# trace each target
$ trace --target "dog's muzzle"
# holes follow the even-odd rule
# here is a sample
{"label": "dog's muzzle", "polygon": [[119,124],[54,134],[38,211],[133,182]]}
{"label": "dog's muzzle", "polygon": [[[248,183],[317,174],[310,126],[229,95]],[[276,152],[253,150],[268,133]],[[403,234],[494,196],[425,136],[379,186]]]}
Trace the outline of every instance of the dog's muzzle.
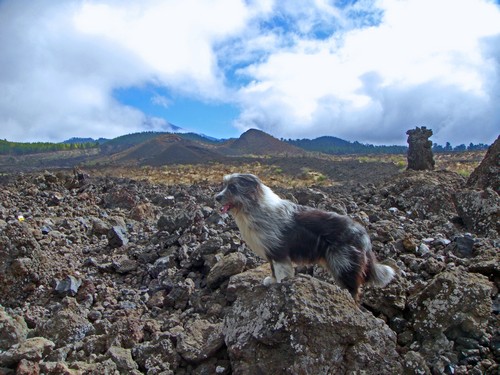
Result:
{"label": "dog's muzzle", "polygon": [[222,193],[220,193],[215,196],[215,200],[223,205],[222,206],[219,211],[223,214],[227,213],[229,211],[233,208],[233,205],[230,203],[222,203],[224,196]]}

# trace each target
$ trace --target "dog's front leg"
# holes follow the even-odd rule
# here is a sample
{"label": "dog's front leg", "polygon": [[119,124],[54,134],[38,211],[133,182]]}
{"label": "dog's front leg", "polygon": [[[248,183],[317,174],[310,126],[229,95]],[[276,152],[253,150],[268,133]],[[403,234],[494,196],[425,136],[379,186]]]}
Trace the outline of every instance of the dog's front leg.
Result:
{"label": "dog's front leg", "polygon": [[294,269],[291,261],[287,258],[286,260],[280,261],[271,261],[271,266],[273,275],[265,278],[263,282],[264,285],[269,285],[277,282],[280,283],[284,279],[288,277],[293,277],[295,273],[294,274]]}

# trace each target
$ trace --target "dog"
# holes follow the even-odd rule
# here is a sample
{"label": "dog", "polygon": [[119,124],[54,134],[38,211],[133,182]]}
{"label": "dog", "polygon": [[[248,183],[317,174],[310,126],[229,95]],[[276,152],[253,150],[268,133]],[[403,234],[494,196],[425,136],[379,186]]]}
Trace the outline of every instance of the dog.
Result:
{"label": "dog", "polygon": [[293,264],[319,264],[327,268],[340,286],[346,288],[355,300],[359,303],[360,286],[365,283],[371,283],[380,286],[385,286],[394,278],[395,272],[390,266],[379,264],[373,252],[369,236],[364,227],[347,216],[299,205],[279,197],[255,175],[234,173],[223,177],[223,190],[215,196],[215,200],[221,204],[221,213],[229,212],[234,218],[243,239],[253,252],[271,263],[272,275],[265,278],[263,284],[268,285],[276,282],[280,283],[285,278],[294,276]]}

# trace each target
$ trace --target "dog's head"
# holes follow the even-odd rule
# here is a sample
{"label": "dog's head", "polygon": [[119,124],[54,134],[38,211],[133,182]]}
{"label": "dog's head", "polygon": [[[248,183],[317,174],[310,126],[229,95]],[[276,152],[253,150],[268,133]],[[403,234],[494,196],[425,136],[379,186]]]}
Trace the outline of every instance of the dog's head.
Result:
{"label": "dog's head", "polygon": [[214,197],[222,205],[221,212],[224,213],[231,211],[234,215],[243,210],[248,210],[252,207],[257,204],[259,198],[262,194],[261,181],[255,175],[234,173],[229,175],[224,176],[223,183],[223,190]]}

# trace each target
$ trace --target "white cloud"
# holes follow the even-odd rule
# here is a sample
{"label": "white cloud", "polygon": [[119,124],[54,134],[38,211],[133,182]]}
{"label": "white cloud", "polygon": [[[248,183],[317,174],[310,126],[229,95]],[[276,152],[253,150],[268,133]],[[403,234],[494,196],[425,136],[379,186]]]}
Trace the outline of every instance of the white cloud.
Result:
{"label": "white cloud", "polygon": [[32,1],[26,0],[7,0],[0,3],[0,93],[0,137],[12,140],[49,140],[58,141],[73,136],[110,137],[145,129],[157,131],[168,126],[167,120],[151,119],[138,109],[122,105],[113,98],[113,90],[150,84],[166,87],[179,94],[189,95],[207,100],[219,100],[227,95],[222,72],[219,68],[213,45],[243,28],[247,19],[270,9],[266,1],[254,2],[248,7],[243,1],[217,0],[208,2],[167,0],[125,1],[76,1],[56,2],[49,0]]}
{"label": "white cloud", "polygon": [[146,0],[140,2],[129,0],[70,0],[63,2],[48,0],[0,0],[0,137],[12,140],[60,140],[75,136],[110,137],[141,130],[160,130],[168,127],[168,120],[149,117],[139,109],[119,103],[113,96],[114,90],[132,87],[159,86],[168,96],[153,95],[150,102],[172,109],[175,97],[237,105],[242,113],[234,123],[239,129],[258,127],[280,137],[313,137],[327,134],[365,142],[405,142],[405,130],[419,124],[434,128],[434,140],[440,142],[491,142],[497,135],[500,116],[497,101],[500,91],[500,7],[490,0],[362,0],[343,6],[324,0],[293,2],[266,0],[212,0],[208,1]]}
{"label": "white cloud", "polygon": [[48,1],[30,2],[22,0],[0,3],[0,43],[2,51],[1,58],[0,88],[0,118],[2,136],[10,140],[38,141],[43,140],[61,140],[74,136],[115,136],[120,133],[139,130],[146,116],[136,109],[124,107],[112,99],[111,90],[117,84],[134,84],[145,77],[146,71],[142,63],[107,41],[101,41],[83,36],[75,31],[68,15],[76,11],[76,5],[68,2],[65,6]]}
{"label": "white cloud", "polygon": [[151,102],[156,105],[163,106],[161,107],[167,108],[171,106],[172,104],[172,100],[165,96],[157,94],[156,94],[151,98]]}
{"label": "white cloud", "polygon": [[213,45],[224,38],[241,30],[250,16],[250,12],[243,1],[235,0],[201,1],[191,0],[180,1],[170,0],[150,0],[139,2],[130,1],[109,4],[98,2],[85,3],[74,18],[78,31],[105,38],[119,45],[144,62],[150,69],[155,83],[167,86],[173,86],[177,90],[191,95],[214,98],[221,97],[225,91],[222,78],[223,72],[219,71]]}
{"label": "white cloud", "polygon": [[[467,133],[468,139],[475,142],[495,139],[498,128],[498,111],[493,103],[498,93],[489,83],[499,81],[499,56],[486,55],[481,47],[495,41],[486,41],[486,37],[500,34],[500,12],[498,6],[490,2],[475,0],[454,1],[448,0],[433,1],[423,0],[386,0],[375,4],[383,9],[383,16],[379,24],[337,32],[331,38],[324,40],[312,40],[307,36],[296,41],[295,45],[285,50],[273,51],[265,61],[256,62],[242,71],[253,81],[239,91],[243,112],[237,123],[242,129],[256,126],[280,136],[291,137],[308,137],[329,134],[371,142],[405,142],[405,129],[424,124],[434,129],[435,139],[441,141],[460,139]],[[368,3],[367,13],[374,11],[373,5]]]}

